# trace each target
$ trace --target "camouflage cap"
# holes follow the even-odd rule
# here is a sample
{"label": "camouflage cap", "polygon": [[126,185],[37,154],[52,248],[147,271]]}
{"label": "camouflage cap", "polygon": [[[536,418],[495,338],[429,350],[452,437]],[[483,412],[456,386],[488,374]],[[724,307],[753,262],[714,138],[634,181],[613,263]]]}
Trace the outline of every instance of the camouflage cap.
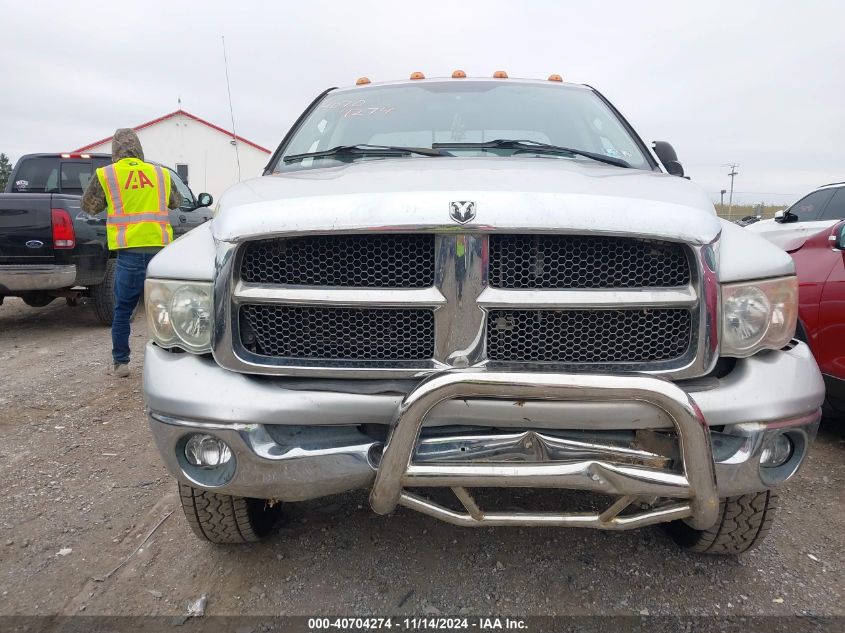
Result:
{"label": "camouflage cap", "polygon": [[113,137],[111,153],[113,162],[126,158],[136,158],[143,161],[144,156],[140,141],[136,133],[132,129],[126,128],[117,129]]}

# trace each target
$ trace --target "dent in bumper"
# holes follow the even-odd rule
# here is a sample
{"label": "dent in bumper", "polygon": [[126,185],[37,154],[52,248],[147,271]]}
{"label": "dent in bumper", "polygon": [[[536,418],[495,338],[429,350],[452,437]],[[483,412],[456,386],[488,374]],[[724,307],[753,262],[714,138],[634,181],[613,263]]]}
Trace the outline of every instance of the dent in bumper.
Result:
{"label": "dent in bumper", "polygon": [[[402,381],[368,386],[370,394],[318,389],[298,381],[290,389],[284,381],[252,378],[220,369],[211,359],[167,352],[149,345],[145,367],[145,393],[151,413],[150,425],[169,472],[187,483],[241,496],[297,501],[373,486],[380,443],[354,428],[362,424],[389,424],[404,395]],[[763,354],[739,361],[733,373],[704,389],[693,386],[687,390],[714,431],[714,443],[729,437],[730,450],[713,444],[718,496],[727,497],[771,487],[760,475],[759,458],[768,436],[789,428],[810,444],[816,433],[824,391],[820,374],[807,347],[801,343],[788,350]],[[540,402],[467,398],[439,404],[430,414],[433,424],[469,424],[493,427],[604,429],[662,428],[672,424],[657,408],[641,403],[617,402]],[[179,463],[179,443],[192,432],[210,432],[229,443],[237,463],[232,478],[218,487],[193,478]],[[601,490],[611,494],[651,494],[655,492],[623,488]],[[581,460],[585,471],[572,473],[577,478],[594,476],[589,460]],[[803,461],[805,450],[788,476],[793,476]],[[357,384],[343,383],[351,391]]]}
{"label": "dent in bumper", "polygon": [[[350,427],[334,428],[318,427],[305,430],[294,427],[277,427],[272,437],[264,425],[221,425],[176,419],[152,413],[149,419],[151,430],[166,466],[172,475],[185,483],[238,496],[275,499],[294,502],[360,489],[368,489],[373,485],[382,443]],[[763,424],[733,426],[714,436],[715,473],[718,496],[722,498],[763,490],[770,486],[760,476],[759,461],[763,446],[772,434],[785,430],[801,434],[809,446],[818,430],[819,412],[804,417]],[[236,466],[232,479],[220,485],[211,485],[191,475],[179,458],[184,439],[192,433],[211,433],[225,441],[235,454]],[[655,487],[632,489],[621,483],[617,486],[612,475],[603,479],[610,485],[595,491],[610,494],[660,495],[685,497],[684,486],[670,486],[673,479],[664,477],[663,490]],[[425,442],[415,455],[415,464],[446,463],[461,455],[461,447],[454,448],[453,454],[438,448],[435,440]],[[572,481],[578,480],[580,489],[591,489],[595,472],[602,471],[601,456],[597,454],[579,463],[592,465],[569,473]],[[717,445],[726,435],[736,439],[733,450],[726,452]],[[797,473],[806,457],[806,450],[790,468],[789,478]],[[473,437],[463,435],[463,446],[472,445]],[[490,442],[488,437],[477,440]]]}
{"label": "dent in bumper", "polygon": [[[180,420],[151,413],[149,420],[152,433],[167,468],[176,477],[185,483],[209,489],[217,489],[232,495],[288,501],[301,501],[352,490],[369,488],[375,475],[374,452],[381,444],[350,427],[308,429],[292,428],[273,439],[263,425],[236,424],[222,425]],[[236,465],[231,480],[218,486],[191,475],[180,455],[184,439],[192,433],[211,433],[226,442],[232,450]]]}

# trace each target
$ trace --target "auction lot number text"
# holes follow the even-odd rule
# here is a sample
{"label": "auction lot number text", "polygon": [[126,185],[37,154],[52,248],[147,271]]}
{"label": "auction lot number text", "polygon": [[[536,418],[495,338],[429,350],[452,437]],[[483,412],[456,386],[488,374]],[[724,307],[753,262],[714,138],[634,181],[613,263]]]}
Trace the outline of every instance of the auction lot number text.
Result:
{"label": "auction lot number text", "polygon": [[526,621],[516,618],[482,617],[402,617],[398,618],[388,617],[355,617],[353,618],[308,618],[308,628],[313,631],[328,630],[342,631],[389,630],[395,629],[411,631],[434,630],[472,630],[479,631],[516,630],[527,630]]}

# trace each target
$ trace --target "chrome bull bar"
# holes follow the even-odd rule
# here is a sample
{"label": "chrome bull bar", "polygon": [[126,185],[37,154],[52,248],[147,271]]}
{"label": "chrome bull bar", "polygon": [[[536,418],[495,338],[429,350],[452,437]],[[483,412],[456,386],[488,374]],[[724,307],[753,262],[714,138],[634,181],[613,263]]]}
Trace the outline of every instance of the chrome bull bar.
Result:
{"label": "chrome bull bar", "polygon": [[[716,523],[719,505],[709,431],[699,408],[686,392],[667,380],[647,375],[548,374],[499,372],[468,369],[441,372],[422,381],[404,398],[394,418],[370,495],[371,506],[378,514],[388,514],[401,505],[460,526],[519,525],[575,526],[619,530],[683,518],[694,528],[705,529]],[[650,467],[591,460],[543,463],[436,463],[416,464],[412,461],[424,418],[438,403],[459,398],[481,398],[596,401],[641,401],[662,409],[672,420],[677,430],[683,474]],[[466,489],[474,487],[533,487],[587,490],[619,496],[617,500],[601,513],[483,512]],[[457,512],[407,491],[405,487],[450,487],[466,509],[466,513]],[[638,499],[664,497],[682,501],[625,515],[619,515]]]}

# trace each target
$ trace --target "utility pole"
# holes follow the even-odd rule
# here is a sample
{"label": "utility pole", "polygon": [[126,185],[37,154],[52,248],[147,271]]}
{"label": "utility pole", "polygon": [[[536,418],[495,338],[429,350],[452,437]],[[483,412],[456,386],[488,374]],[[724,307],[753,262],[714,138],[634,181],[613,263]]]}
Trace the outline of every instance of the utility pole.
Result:
{"label": "utility pole", "polygon": [[728,175],[731,177],[730,191],[729,196],[729,213],[728,215],[729,219],[732,219],[732,199],[734,187],[734,179],[737,174],[736,168],[740,165],[732,163],[724,165],[724,166],[732,168]]}
{"label": "utility pole", "polygon": [[725,189],[721,189],[720,194],[720,206],[723,207],[724,207],[724,196],[726,192],[726,190]]}

